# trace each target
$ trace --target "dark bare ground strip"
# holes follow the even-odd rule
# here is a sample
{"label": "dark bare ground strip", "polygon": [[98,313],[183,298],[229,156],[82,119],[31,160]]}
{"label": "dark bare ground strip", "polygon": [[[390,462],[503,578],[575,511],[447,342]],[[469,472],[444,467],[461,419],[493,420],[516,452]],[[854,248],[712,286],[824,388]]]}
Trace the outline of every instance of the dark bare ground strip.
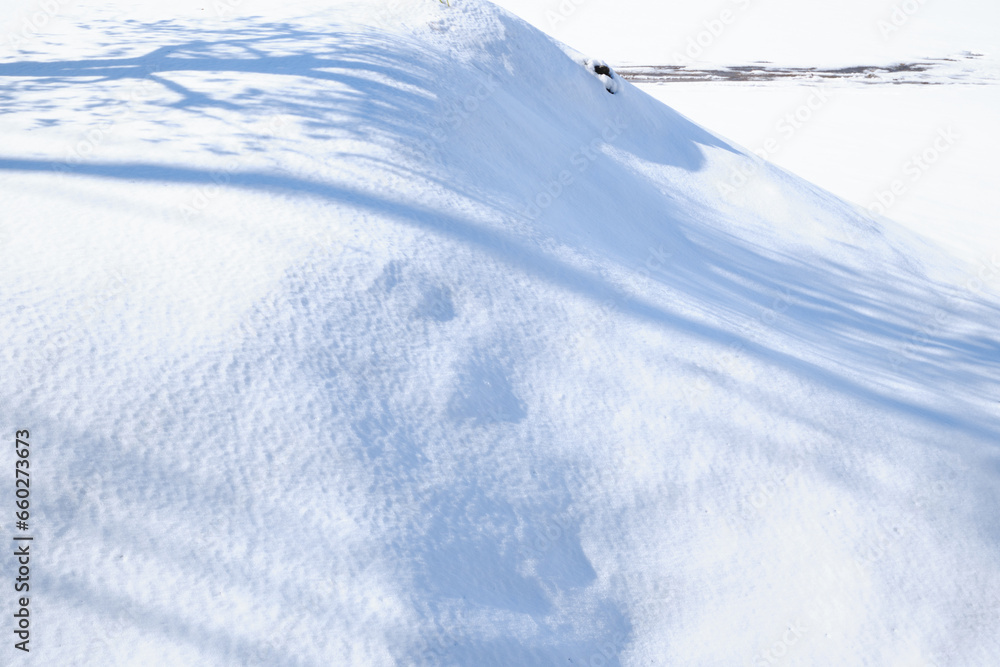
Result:
{"label": "dark bare ground strip", "polygon": [[[955,82],[955,79],[943,77],[931,78],[944,63],[960,62],[958,58],[943,58],[912,63],[904,63],[882,66],[856,66],[828,69],[813,67],[776,67],[768,63],[740,66],[733,66],[710,69],[671,65],[636,66],[616,68],[617,73],[624,79],[635,82],[762,82],[782,80],[852,80],[864,83],[927,85],[939,85]],[[980,54],[970,54],[960,60],[976,59]]]}

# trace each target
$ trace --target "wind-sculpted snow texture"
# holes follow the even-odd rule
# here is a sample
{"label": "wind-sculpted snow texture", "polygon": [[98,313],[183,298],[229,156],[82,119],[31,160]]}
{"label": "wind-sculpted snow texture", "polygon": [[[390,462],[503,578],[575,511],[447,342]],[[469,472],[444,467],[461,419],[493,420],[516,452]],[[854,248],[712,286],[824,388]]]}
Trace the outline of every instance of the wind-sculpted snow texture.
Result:
{"label": "wind-sculpted snow texture", "polygon": [[285,3],[152,8],[85,1],[66,8],[59,31],[37,36],[0,62],[3,146],[0,155],[2,433],[31,429],[36,558],[30,662],[41,665],[987,665],[1000,651],[998,543],[1000,309],[984,285],[1000,278],[997,256],[970,270],[921,240],[769,165],[724,198],[717,185],[754,158],[624,82],[613,96],[580,56],[487,2]]}

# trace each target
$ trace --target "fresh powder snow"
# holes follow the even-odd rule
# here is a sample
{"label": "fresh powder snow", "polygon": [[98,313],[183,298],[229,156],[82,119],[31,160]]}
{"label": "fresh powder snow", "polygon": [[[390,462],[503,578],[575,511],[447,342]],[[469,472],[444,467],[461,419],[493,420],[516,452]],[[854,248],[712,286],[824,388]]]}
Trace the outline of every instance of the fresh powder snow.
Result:
{"label": "fresh powder snow", "polygon": [[[4,665],[558,665],[625,667],[644,665],[994,665],[1000,651],[1000,247],[960,255],[865,205],[840,198],[685,117],[616,72],[615,53],[578,52],[486,0],[112,2],[42,2],[9,13],[0,62],[0,245],[2,256],[0,431],[9,443],[2,521],[7,538],[31,535],[30,653],[15,649],[15,547],[3,551]],[[30,429],[31,530],[15,528],[15,432]],[[739,119],[753,106],[731,95],[723,112]]]}

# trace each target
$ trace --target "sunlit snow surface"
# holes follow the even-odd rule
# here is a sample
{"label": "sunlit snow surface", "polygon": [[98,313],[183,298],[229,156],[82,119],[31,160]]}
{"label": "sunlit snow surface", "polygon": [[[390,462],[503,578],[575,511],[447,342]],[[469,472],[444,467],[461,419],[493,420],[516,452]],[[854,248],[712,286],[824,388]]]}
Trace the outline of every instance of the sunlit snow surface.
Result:
{"label": "sunlit snow surface", "polygon": [[947,57],[967,50],[993,56],[994,69],[1000,64],[996,27],[1000,21],[1000,5],[990,0],[879,0],[842,0],[833,3],[820,0],[722,0],[710,3],[675,0],[500,0],[496,2],[559,40],[595,53],[613,63],[635,65],[733,64],[746,65],[760,60],[787,66],[848,66],[910,62],[926,58]]}
{"label": "sunlit snow surface", "polygon": [[[1000,191],[996,187],[996,157],[1000,152],[1000,132],[995,111],[1000,107],[1000,81],[966,64],[958,73],[945,66],[925,72],[870,77],[866,74],[826,79],[812,75],[757,81],[653,80],[638,84],[647,92],[752,151],[767,155],[768,160],[878,214],[883,214],[924,235],[975,265],[987,261],[1000,250]],[[985,288],[1000,291],[1000,274],[985,280]],[[742,113],[731,113],[732,104],[739,104]]]}
{"label": "sunlit snow surface", "polygon": [[[86,1],[67,6],[56,22],[0,61],[0,173],[2,432],[33,431],[33,664],[498,665],[988,665],[1000,651],[998,482],[1000,478],[1000,306],[983,282],[1000,276],[1000,256],[969,266],[903,228],[764,163],[626,83],[614,96],[577,55],[486,2],[190,4],[170,10]],[[723,195],[733,170],[750,166],[755,177]],[[23,658],[7,643],[3,663]]]}

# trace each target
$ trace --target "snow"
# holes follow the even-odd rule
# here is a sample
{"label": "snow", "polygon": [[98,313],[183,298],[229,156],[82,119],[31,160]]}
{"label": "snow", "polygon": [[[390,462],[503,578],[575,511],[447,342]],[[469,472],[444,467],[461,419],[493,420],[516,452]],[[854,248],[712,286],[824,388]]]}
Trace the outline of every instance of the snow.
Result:
{"label": "snow", "polygon": [[[587,61],[611,53],[576,53],[486,1],[246,2],[153,4],[77,0],[3,58],[0,240],[3,246],[0,430],[31,429],[33,490],[32,661],[39,664],[540,665],[758,664],[987,665],[1000,651],[998,323],[1000,258],[985,247],[976,262],[760,159],[627,83],[613,96]],[[731,127],[751,128],[752,103],[727,104]]]}
{"label": "snow", "polygon": [[967,51],[986,53],[996,62],[997,26],[1000,21],[1000,6],[987,0],[884,0],[844,0],[834,3],[811,0],[724,0],[710,4],[672,0],[501,0],[497,2],[563,42],[618,64],[660,65],[689,63],[742,64],[763,60],[788,65],[870,65],[952,55]]}
{"label": "snow", "polygon": [[[991,184],[995,156],[1000,153],[1000,133],[994,113],[1000,102],[1000,84],[976,82],[955,84],[949,75],[935,76],[928,85],[861,86],[849,81],[829,83],[819,109],[801,111],[815,91],[814,82],[803,80],[746,85],[677,83],[642,85],[642,89],[753,151],[763,151],[770,139],[776,143],[766,159],[875,213],[886,215],[942,245],[973,264],[989,258],[1000,246],[996,211],[1000,210],[1000,194]],[[893,182],[902,182],[902,193],[892,194]],[[788,115],[797,113],[804,121],[787,122]],[[741,113],[730,112],[734,103],[740,103]]]}

